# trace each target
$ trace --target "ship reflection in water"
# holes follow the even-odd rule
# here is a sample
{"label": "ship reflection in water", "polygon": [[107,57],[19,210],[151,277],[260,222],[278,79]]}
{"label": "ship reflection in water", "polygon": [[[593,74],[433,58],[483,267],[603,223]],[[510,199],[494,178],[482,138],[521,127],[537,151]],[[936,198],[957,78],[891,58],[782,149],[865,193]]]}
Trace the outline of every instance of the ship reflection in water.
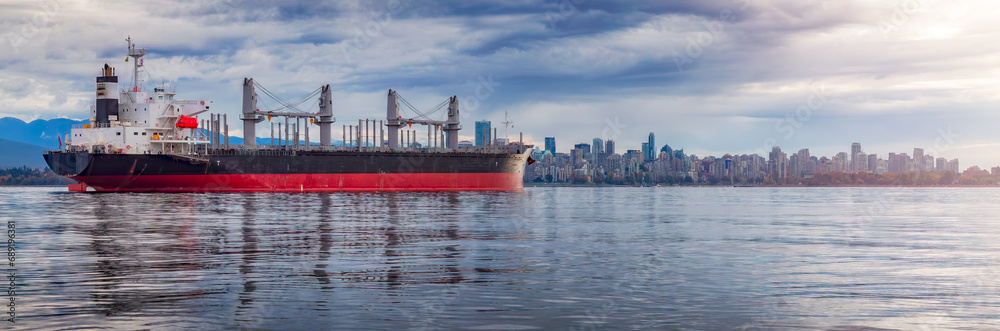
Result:
{"label": "ship reflection in water", "polygon": [[[942,328],[997,329],[998,278],[1000,244],[989,234],[1000,231],[999,208],[984,202],[1000,199],[1000,192],[922,189],[815,189],[531,188],[518,192],[234,194],[73,194],[58,188],[0,188],[0,211],[18,222],[18,321],[14,327],[28,329],[98,328],[147,329],[470,329],[474,330],[625,329]],[[857,223],[877,202],[881,212],[872,223]]]}
{"label": "ship reflection in water", "polygon": [[26,326],[41,322],[51,328],[106,325],[143,327],[248,327],[253,328],[376,327],[395,328],[417,324],[438,325],[439,311],[457,303],[458,284],[471,283],[487,286],[504,273],[532,273],[521,261],[518,247],[491,247],[483,242],[523,240],[523,212],[530,209],[525,192],[441,193],[195,194],[68,194],[49,191],[47,198],[75,200],[72,205],[52,206],[51,215],[63,215],[43,225],[21,221],[21,228],[34,228],[31,234],[23,234],[52,264],[33,273],[32,288],[46,293],[44,302],[26,303],[20,308]]}

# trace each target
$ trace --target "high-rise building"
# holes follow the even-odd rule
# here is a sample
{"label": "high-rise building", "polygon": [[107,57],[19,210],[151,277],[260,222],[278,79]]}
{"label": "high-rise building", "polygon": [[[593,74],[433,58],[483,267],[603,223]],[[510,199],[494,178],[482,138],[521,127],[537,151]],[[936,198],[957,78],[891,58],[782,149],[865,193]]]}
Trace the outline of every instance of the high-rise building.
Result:
{"label": "high-rise building", "polygon": [[669,154],[673,155],[673,149],[667,144],[665,144],[660,150],[660,152],[665,152]]}
{"label": "high-rise building", "polygon": [[604,143],[602,139],[598,138],[594,138],[592,148],[591,146],[592,152],[590,158],[591,162],[595,167],[601,165],[602,161],[604,158]]}
{"label": "high-rise building", "polygon": [[889,153],[888,159],[887,172],[890,173],[898,173],[900,172],[899,163],[898,157],[896,153]]}
{"label": "high-rise building", "polygon": [[605,151],[608,155],[612,155],[615,154],[615,143],[613,140],[609,140],[605,142]]}
{"label": "high-rise building", "polygon": [[946,159],[942,157],[938,157],[935,161],[936,161],[935,167],[935,171],[947,170],[947,163],[948,163],[947,159]]}
{"label": "high-rise building", "polygon": [[798,155],[798,160],[797,165],[798,173],[793,175],[801,177],[807,175],[812,175],[814,171],[810,165],[811,158],[809,148],[804,148],[799,150],[796,154]]}
{"label": "high-rise building", "polygon": [[861,144],[858,142],[856,142],[851,144],[850,162],[851,166],[849,172],[856,172],[860,171],[859,164],[858,154],[862,152]]}
{"label": "high-rise building", "polygon": [[648,143],[647,141],[648,146],[645,157],[647,160],[651,160],[655,159],[656,154],[655,147],[655,140],[654,133],[650,131],[648,138]]}
{"label": "high-rise building", "polygon": [[573,148],[570,152],[571,159],[573,166],[579,166],[582,164],[583,160],[583,150],[582,150],[578,148]]}
{"label": "high-rise building", "polygon": [[887,173],[888,167],[888,161],[883,159],[877,159],[876,163],[875,174],[881,175]]}
{"label": "high-rise building", "polygon": [[640,151],[636,150],[628,150],[624,156],[624,159],[629,160],[630,163],[632,159],[633,160],[638,159],[641,163],[643,156],[643,155]]}
{"label": "high-rise building", "polygon": [[649,157],[652,153],[651,149],[652,149],[651,145],[647,142],[643,142],[641,145],[641,151],[644,159],[646,160],[650,159]]}
{"label": "high-rise building", "polygon": [[602,139],[598,138],[594,138],[593,140],[592,149],[592,153],[596,155],[603,154],[605,153],[604,148],[604,143]]}
{"label": "high-rise building", "polygon": [[770,169],[769,170],[771,173],[776,175],[776,179],[786,178],[788,169],[788,159],[786,154],[781,151],[780,147],[774,146],[771,151],[769,155],[768,165]]}
{"label": "high-rise building", "polygon": [[867,171],[868,167],[868,159],[867,154],[862,152],[855,155],[854,158],[855,161],[853,167],[855,173]]}
{"label": "high-rise building", "polygon": [[486,120],[476,121],[475,126],[476,131],[475,134],[475,146],[484,146],[489,144],[491,140],[491,122]]}
{"label": "high-rise building", "polygon": [[924,171],[926,167],[924,163],[925,161],[924,154],[924,150],[920,148],[914,148],[913,157],[913,164],[912,171]]}
{"label": "high-rise building", "polygon": [[788,175],[792,177],[801,177],[800,160],[798,153],[794,153],[789,157],[788,166]]}
{"label": "high-rise building", "polygon": [[573,147],[582,151],[583,155],[587,155],[592,153],[591,146],[591,145],[584,143],[580,143],[582,144],[577,144]]}
{"label": "high-rise building", "polygon": [[556,142],[555,137],[546,137],[545,140],[545,150],[550,152],[553,156],[556,152]]}
{"label": "high-rise building", "polygon": [[840,152],[833,157],[832,162],[832,171],[841,172],[850,172],[850,156],[845,152]]}
{"label": "high-rise building", "polygon": [[872,173],[876,173],[877,171],[876,172],[878,165],[878,160],[877,154],[868,154],[867,165],[867,171],[871,172]]}
{"label": "high-rise building", "polygon": [[954,173],[959,173],[959,162],[957,159],[953,159],[948,161],[948,168],[947,170],[951,171]]}

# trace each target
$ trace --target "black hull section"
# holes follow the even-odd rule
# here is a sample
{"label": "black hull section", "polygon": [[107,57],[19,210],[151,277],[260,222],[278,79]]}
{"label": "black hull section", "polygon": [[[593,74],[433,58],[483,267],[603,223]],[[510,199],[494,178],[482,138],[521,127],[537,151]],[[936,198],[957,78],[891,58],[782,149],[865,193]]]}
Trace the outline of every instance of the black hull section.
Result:
{"label": "black hull section", "polygon": [[57,174],[68,177],[77,175],[86,172],[93,158],[93,154],[82,152],[75,153],[59,152],[50,152],[43,155],[46,162],[52,171]]}
{"label": "black hull section", "polygon": [[441,153],[398,152],[394,153],[379,152],[287,152],[275,151],[271,153],[209,155],[204,159],[170,155],[128,154],[101,154],[58,152],[46,153],[44,157],[50,168],[59,175],[70,177],[104,176],[185,175],[303,174],[403,174],[412,173],[435,174],[470,174],[523,173],[528,154]]}

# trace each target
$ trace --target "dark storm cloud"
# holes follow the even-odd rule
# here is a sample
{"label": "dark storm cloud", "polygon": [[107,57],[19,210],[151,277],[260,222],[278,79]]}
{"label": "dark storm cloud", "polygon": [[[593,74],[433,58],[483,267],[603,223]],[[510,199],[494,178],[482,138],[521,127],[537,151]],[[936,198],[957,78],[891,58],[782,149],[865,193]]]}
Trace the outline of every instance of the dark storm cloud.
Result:
{"label": "dark storm cloud", "polygon": [[667,14],[685,14],[709,17],[717,16],[720,10],[740,6],[743,1],[701,1],[697,0],[663,1],[645,1],[639,0],[631,1],[558,0],[506,1],[480,1],[440,0],[442,1],[421,2],[426,4],[417,13],[427,16],[485,16],[510,14],[565,13],[573,11],[583,11],[594,10],[616,15],[635,13],[644,13],[656,15]]}
{"label": "dark storm cloud", "polygon": [[172,0],[170,5],[159,4],[148,7],[150,12],[167,17],[180,18],[207,18],[211,20],[222,18],[218,23],[237,21],[255,22],[266,21],[293,21],[318,19],[335,17],[343,13],[343,2],[337,1],[312,1],[308,2],[284,0],[272,1],[230,0],[207,1],[189,0]]}

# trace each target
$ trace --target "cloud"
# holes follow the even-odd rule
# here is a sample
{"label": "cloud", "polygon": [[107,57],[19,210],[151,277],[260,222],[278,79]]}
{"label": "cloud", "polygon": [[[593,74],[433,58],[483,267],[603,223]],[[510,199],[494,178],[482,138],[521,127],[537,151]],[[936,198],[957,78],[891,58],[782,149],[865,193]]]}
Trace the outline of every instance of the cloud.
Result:
{"label": "cloud", "polygon": [[[727,1],[476,1],[413,1],[409,0],[278,2],[173,0],[166,3],[59,2],[57,8],[30,1],[8,1],[0,15],[0,112],[21,118],[86,117],[96,69],[107,62],[126,74],[132,64],[123,62],[126,36],[131,35],[138,46],[151,48],[146,63],[146,81],[173,82],[182,98],[215,100],[213,108],[235,113],[239,106],[239,80],[250,76],[290,100],[328,82],[333,86],[337,116],[345,122],[381,116],[387,88],[397,89],[414,103],[430,107],[452,94],[477,107],[463,110],[468,122],[485,117],[499,124],[504,110],[510,110],[516,126],[530,138],[556,136],[564,147],[600,136],[611,118],[627,122],[630,128],[616,137],[619,149],[635,149],[650,131],[676,147],[706,155],[758,150],[771,137],[788,151],[810,146],[815,154],[833,155],[860,139],[882,156],[931,144],[939,127],[952,125],[968,140],[941,154],[984,165],[1000,164],[988,124],[998,119],[997,32],[990,30],[995,3],[986,1]],[[822,86],[829,99],[788,139],[776,123],[804,104],[815,86]],[[485,97],[477,96],[483,76],[499,84]]]}

